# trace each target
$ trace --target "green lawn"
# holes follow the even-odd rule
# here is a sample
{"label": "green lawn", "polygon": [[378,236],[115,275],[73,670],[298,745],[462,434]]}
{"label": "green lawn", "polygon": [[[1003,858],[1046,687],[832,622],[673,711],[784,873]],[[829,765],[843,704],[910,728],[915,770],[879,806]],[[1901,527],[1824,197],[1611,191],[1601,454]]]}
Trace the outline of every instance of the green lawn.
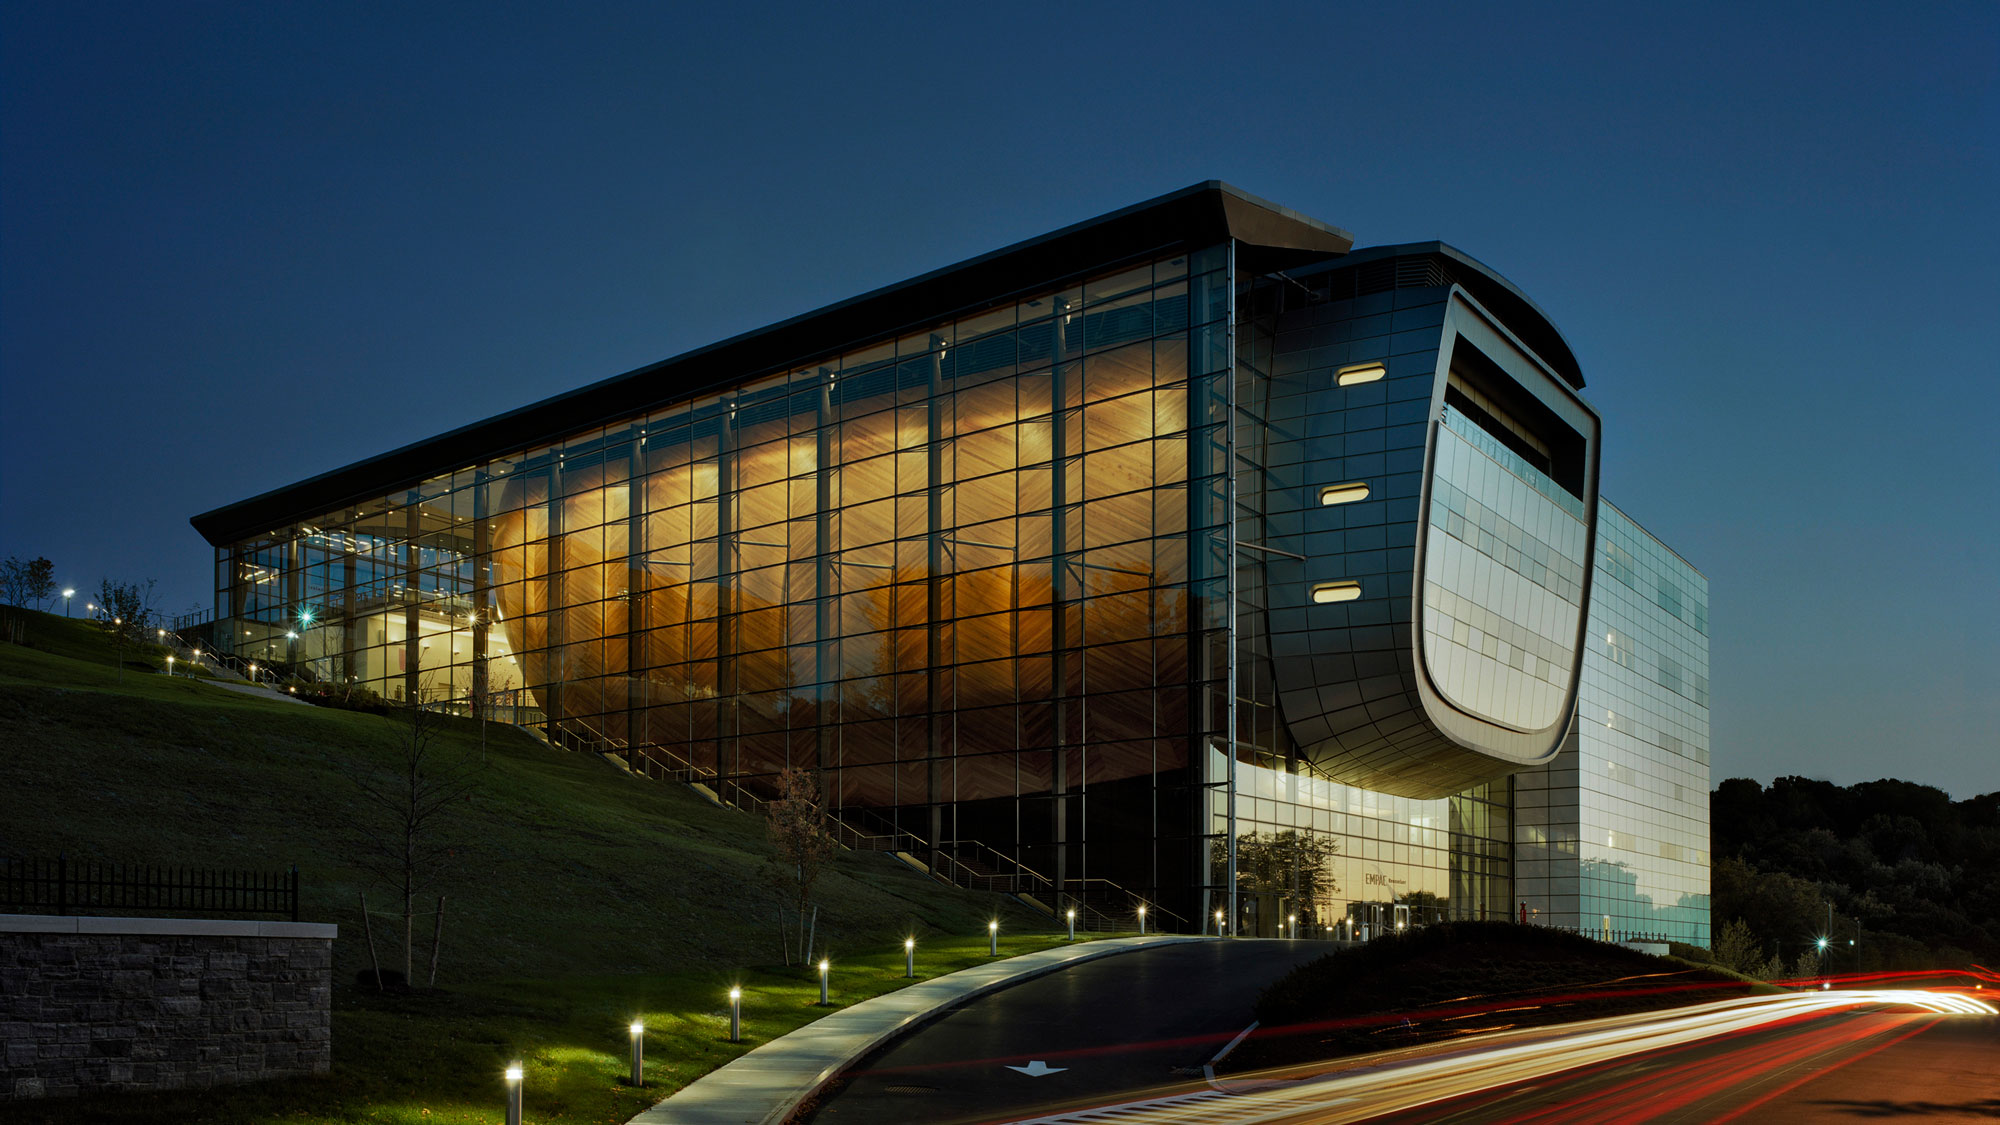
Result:
{"label": "green lawn", "polygon": [[[0,1118],[26,1120],[424,1122],[497,1120],[501,1069],[513,1057],[526,1061],[529,1119],[615,1123],[760,1041],[819,1016],[815,976],[783,967],[777,928],[778,891],[761,821],[673,784],[635,779],[594,756],[564,753],[501,724],[490,725],[478,787],[449,831],[457,851],[448,877],[438,990],[387,997],[354,986],[367,962],[358,897],[365,889],[376,911],[388,900],[353,863],[358,837],[381,826],[356,789],[354,770],[386,771],[408,730],[400,720],[260,699],[185,679],[116,669],[112,647],[86,623],[34,614],[26,646],[0,645],[0,854],[75,860],[301,870],[305,920],[337,922],[332,1075],[203,1093],[135,1096],[10,1108]],[[1045,948],[1058,939],[1048,920],[1004,898],[950,889],[885,856],[843,852],[820,890],[819,931],[835,964],[835,1001],[848,1003],[900,986],[903,936],[915,934],[925,977],[986,960],[986,920],[1001,918],[1003,955]],[[649,1090],[621,1086],[632,1018],[646,1019]],[[746,1045],[726,1043],[726,990],[744,986]],[[476,762],[478,725],[450,720],[442,745]],[[418,926],[419,980],[429,941],[428,920]],[[376,941],[390,948],[386,920],[377,918]]]}

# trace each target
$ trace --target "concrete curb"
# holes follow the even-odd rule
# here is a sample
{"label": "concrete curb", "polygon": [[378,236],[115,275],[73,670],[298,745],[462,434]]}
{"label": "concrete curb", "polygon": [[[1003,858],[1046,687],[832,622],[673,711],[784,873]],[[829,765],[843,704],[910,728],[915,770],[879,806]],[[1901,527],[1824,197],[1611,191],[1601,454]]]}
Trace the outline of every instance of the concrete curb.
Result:
{"label": "concrete curb", "polygon": [[867,1000],[826,1016],[756,1048],[703,1077],[631,1119],[628,1125],[780,1125],[803,1103],[839,1073],[884,1044],[918,1028],[969,1000],[1084,962],[1154,946],[1213,940],[1205,936],[1151,935],[1065,945],[955,972]]}

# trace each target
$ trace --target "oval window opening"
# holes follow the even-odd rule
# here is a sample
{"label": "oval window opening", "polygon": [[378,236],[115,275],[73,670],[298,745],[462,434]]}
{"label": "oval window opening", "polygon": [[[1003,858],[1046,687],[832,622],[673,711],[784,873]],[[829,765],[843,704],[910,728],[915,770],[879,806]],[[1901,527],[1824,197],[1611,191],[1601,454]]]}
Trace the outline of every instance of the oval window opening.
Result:
{"label": "oval window opening", "polygon": [[1324,507],[1354,502],[1366,499],[1370,494],[1370,487],[1365,483],[1353,482],[1344,484],[1323,487],[1320,493],[1320,502]]}
{"label": "oval window opening", "polygon": [[1356,581],[1346,581],[1318,584],[1312,588],[1312,598],[1315,603],[1323,604],[1353,601],[1359,598],[1361,594],[1360,584]]}
{"label": "oval window opening", "polygon": [[1386,376],[1386,368],[1381,362],[1342,367],[1337,374],[1337,386],[1345,387],[1377,381]]}

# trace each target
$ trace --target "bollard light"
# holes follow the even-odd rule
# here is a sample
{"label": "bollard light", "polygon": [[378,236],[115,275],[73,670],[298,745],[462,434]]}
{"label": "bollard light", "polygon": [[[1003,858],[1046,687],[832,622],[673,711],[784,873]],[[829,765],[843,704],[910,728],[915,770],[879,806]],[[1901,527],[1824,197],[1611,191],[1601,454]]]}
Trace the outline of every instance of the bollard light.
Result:
{"label": "bollard light", "polygon": [[645,1084],[643,1077],[643,1038],[644,1028],[642,1020],[634,1020],[629,1028],[631,1040],[630,1049],[630,1070],[629,1085],[642,1088]]}
{"label": "bollard light", "polygon": [[1288,926],[1288,937],[1296,939],[1297,921],[1295,914],[1288,914],[1287,918]]}
{"label": "bollard light", "polygon": [[908,937],[905,942],[906,962],[906,979],[914,979],[914,937]]}
{"label": "bollard light", "polygon": [[1068,939],[1071,943],[1075,941],[1075,926],[1076,912],[1074,908],[1070,908],[1067,912],[1068,932]]}
{"label": "bollard light", "polygon": [[1137,909],[1139,932],[1140,936],[1144,936],[1146,931],[1145,926],[1146,912],[1146,908],[1142,903]]}
{"label": "bollard light", "polygon": [[174,669],[175,657],[170,654],[166,657],[167,674],[171,678],[174,674]]}
{"label": "bollard light", "polygon": [[1224,936],[1224,910],[1217,910],[1214,915],[1216,926],[1216,936]]}
{"label": "bollard light", "polygon": [[830,964],[827,959],[823,959],[819,962],[820,1006],[829,1006],[829,972]]}
{"label": "bollard light", "polygon": [[997,930],[998,924],[996,919],[989,922],[989,956],[997,956]]}
{"label": "bollard light", "polygon": [[522,1125],[522,1091],[523,1069],[520,1061],[515,1061],[508,1066],[505,1072],[505,1077],[507,1088],[505,1117],[506,1125]]}
{"label": "bollard light", "polygon": [[732,987],[729,993],[730,1007],[730,1043],[741,1043],[741,987]]}

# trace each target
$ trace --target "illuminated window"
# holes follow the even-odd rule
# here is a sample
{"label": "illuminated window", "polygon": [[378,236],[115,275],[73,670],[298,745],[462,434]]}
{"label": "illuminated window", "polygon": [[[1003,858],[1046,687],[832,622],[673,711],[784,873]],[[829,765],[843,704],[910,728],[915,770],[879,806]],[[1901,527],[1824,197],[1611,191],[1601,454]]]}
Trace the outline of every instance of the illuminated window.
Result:
{"label": "illuminated window", "polygon": [[1322,488],[1320,495],[1320,502],[1323,507],[1354,502],[1366,499],[1371,491],[1366,483],[1352,482]]}
{"label": "illuminated window", "polygon": [[1322,604],[1346,602],[1358,599],[1361,594],[1360,584],[1356,581],[1344,581],[1314,585],[1312,592],[1313,602]]}
{"label": "illuminated window", "polygon": [[1357,385],[1381,380],[1386,374],[1386,368],[1382,363],[1377,362],[1347,366],[1338,370],[1337,376],[1337,384],[1342,387]]}

